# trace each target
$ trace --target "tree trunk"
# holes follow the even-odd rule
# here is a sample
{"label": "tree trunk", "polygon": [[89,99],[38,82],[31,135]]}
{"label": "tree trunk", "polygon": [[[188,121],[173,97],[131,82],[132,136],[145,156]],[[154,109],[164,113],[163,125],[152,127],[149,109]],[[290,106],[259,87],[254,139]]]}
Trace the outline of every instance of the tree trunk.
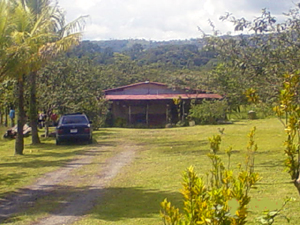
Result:
{"label": "tree trunk", "polygon": [[44,124],[45,133],[45,137],[49,137],[49,125],[50,123],[48,115],[47,117]]}
{"label": "tree trunk", "polygon": [[6,107],[5,110],[5,119],[4,126],[7,127],[8,125],[8,112],[6,111],[8,111]]}
{"label": "tree trunk", "polygon": [[17,133],[15,145],[15,155],[23,155],[24,145],[23,128],[25,119],[24,104],[24,81],[23,77],[18,80],[18,108],[17,129]]}
{"label": "tree trunk", "polygon": [[30,73],[29,78],[30,76],[30,84],[31,82],[30,89],[30,110],[29,112],[30,124],[32,131],[32,144],[37,144],[41,143],[38,134],[38,113],[37,109],[36,90],[36,81],[37,71]]}
{"label": "tree trunk", "polygon": [[300,195],[300,184],[299,180],[295,180],[294,182],[294,186],[295,186],[297,190],[299,195]]}
{"label": "tree trunk", "polygon": [[0,115],[0,125],[3,125],[3,113],[1,108]]}
{"label": "tree trunk", "polygon": [[298,154],[298,164],[297,173],[295,173],[295,175],[291,178],[294,179],[294,185],[298,191],[299,196],[300,194],[300,151],[299,153],[300,149],[300,147],[298,144],[298,150],[297,148]]}

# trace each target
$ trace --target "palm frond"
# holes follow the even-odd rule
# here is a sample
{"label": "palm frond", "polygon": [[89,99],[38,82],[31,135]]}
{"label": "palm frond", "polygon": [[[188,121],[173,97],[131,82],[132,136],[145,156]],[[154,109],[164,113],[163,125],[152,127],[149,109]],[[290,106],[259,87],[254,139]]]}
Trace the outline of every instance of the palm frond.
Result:
{"label": "palm frond", "polygon": [[84,28],[86,16],[82,16],[70,23],[65,24],[65,19],[63,11],[59,8],[57,4],[52,5],[50,0],[10,0],[10,3],[6,0],[0,0],[0,76],[1,80],[5,76],[14,76],[17,78],[18,74],[28,74],[32,71],[38,70],[50,59],[56,57],[59,53],[67,51],[75,45],[78,45],[81,37],[81,33]]}
{"label": "palm frond", "polygon": [[79,44],[81,33],[74,33],[76,34],[71,34],[54,42],[48,43],[44,45],[39,48],[39,56],[44,59],[48,59],[56,57],[56,56],[62,52],[68,51],[70,49],[74,46]]}
{"label": "palm frond", "polygon": [[85,19],[89,16],[80,16],[80,17],[73,21],[67,24],[63,27],[62,28],[59,32],[61,36],[61,37],[65,37],[74,33],[78,33],[83,31],[85,26]]}

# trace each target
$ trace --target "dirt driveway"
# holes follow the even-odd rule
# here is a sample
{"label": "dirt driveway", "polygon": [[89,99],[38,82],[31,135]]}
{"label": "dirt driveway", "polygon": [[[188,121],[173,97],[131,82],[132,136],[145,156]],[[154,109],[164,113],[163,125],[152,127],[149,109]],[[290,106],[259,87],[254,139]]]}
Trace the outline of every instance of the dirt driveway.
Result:
{"label": "dirt driveway", "polygon": [[[99,163],[93,171],[95,171],[87,177],[83,175],[78,176],[77,171],[92,163],[95,164],[95,158],[105,150],[105,146],[95,146],[85,151],[85,153],[57,170],[46,174],[31,185],[20,189],[17,193],[0,200],[0,224],[4,223],[8,219],[14,217],[15,214],[22,213],[27,209],[35,206],[39,198],[46,197],[60,198],[63,196],[64,198],[57,206],[55,211],[48,212],[46,218],[41,218],[37,221],[30,223],[36,225],[46,225],[71,224],[82,217],[88,211],[92,209],[95,203],[103,194],[103,190],[109,183],[121,170],[125,166],[132,162],[135,156],[136,151],[138,147],[127,143],[122,146],[122,151],[116,151],[115,155],[109,158],[103,163]],[[84,180],[84,186],[81,186],[82,180]]]}

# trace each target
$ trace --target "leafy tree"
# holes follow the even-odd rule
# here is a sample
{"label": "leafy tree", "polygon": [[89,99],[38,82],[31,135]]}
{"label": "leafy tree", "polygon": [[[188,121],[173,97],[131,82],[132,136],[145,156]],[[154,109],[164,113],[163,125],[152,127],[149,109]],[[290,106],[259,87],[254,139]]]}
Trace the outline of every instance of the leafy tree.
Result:
{"label": "leafy tree", "polygon": [[[1,47],[1,52],[3,52],[1,63],[1,77],[10,76],[16,79],[18,83],[18,134],[16,139],[15,154],[23,154],[24,145],[23,134],[23,127],[25,115],[24,108],[24,84],[26,76],[39,70],[48,59],[54,57],[57,53],[67,49],[79,41],[80,34],[78,33],[72,35],[69,31],[75,28],[74,26],[69,27],[68,33],[64,27],[57,27],[57,24],[53,23],[48,13],[42,12],[38,15],[29,7],[26,1],[19,0],[15,0],[8,3],[5,1],[1,1],[1,5],[6,5],[6,11],[2,10],[0,16],[8,16],[9,20],[5,27],[8,28],[1,31],[6,31],[5,35],[10,37]],[[54,32],[57,28],[59,32]],[[56,6],[52,8],[54,10]]]}
{"label": "leafy tree", "polygon": [[81,30],[80,26],[82,22],[82,17],[76,20],[69,24],[65,24],[64,15],[61,9],[57,5],[53,6],[51,5],[51,1],[47,0],[22,0],[22,4],[31,11],[34,17],[34,21],[38,21],[42,18],[50,21],[49,33],[53,36],[49,41],[55,42],[55,46],[50,49],[47,49],[48,52],[45,58],[40,58],[38,62],[39,65],[32,69],[29,75],[30,87],[30,119],[32,130],[32,143],[35,144],[40,142],[38,137],[37,126],[37,112],[36,89],[36,78],[37,70],[40,66],[46,63],[45,59],[51,58],[61,51],[61,47],[65,50],[69,48],[78,43],[78,40],[80,33],[76,33],[75,35],[71,35],[77,30]]}
{"label": "leafy tree", "polygon": [[8,64],[12,64],[12,61],[9,59],[15,55],[9,55],[11,56],[7,58],[6,50],[12,43],[10,34],[14,28],[12,21],[12,13],[10,9],[12,3],[7,1],[1,0],[0,3],[0,22],[1,20],[0,27],[0,58],[1,62],[0,73],[0,81],[3,81],[6,77],[6,75],[8,71]]}
{"label": "leafy tree", "polygon": [[39,25],[31,23],[32,15],[23,8],[21,2],[13,1],[9,2],[5,1],[1,1],[1,13],[0,18],[7,17],[2,24],[1,35],[5,41],[1,45],[1,62],[0,60],[1,78],[3,79],[9,76],[17,80],[18,112],[18,119],[17,123],[18,127],[18,134],[16,139],[15,152],[17,154],[22,154],[24,146],[23,133],[23,127],[25,115],[24,108],[24,76],[29,72],[30,68],[29,62],[30,58],[29,43],[34,40],[38,41],[40,34],[35,25]]}
{"label": "leafy tree", "polygon": [[124,52],[127,53],[131,58],[133,60],[137,59],[141,54],[142,53],[144,49],[142,45],[140,44],[135,44],[128,50]]}
{"label": "leafy tree", "polygon": [[[4,125],[7,126],[8,126],[8,118],[7,118],[9,110],[10,109],[12,108],[15,109],[16,103],[15,93],[16,91],[16,83],[15,81],[11,79],[7,79],[0,83],[0,106],[1,104],[0,113],[0,125],[3,124],[3,119],[4,121]],[[3,118],[4,116],[4,120]]]}
{"label": "leafy tree", "polygon": [[204,100],[199,104],[192,104],[189,113],[189,117],[194,120],[199,124],[215,124],[218,120],[222,120],[226,119],[226,113],[228,109],[228,105],[226,100],[222,100],[222,101],[218,100],[210,101]]}
{"label": "leafy tree", "polygon": [[242,104],[240,100],[245,90],[251,87],[257,90],[262,102],[271,103],[277,101],[277,92],[282,82],[282,74],[286,72],[293,72],[298,66],[298,58],[294,56],[299,55],[299,46],[298,48],[300,30],[299,25],[299,6],[284,15],[288,18],[282,23],[276,23],[276,19],[267,10],[263,9],[261,15],[252,21],[248,21],[243,18],[237,19],[229,14],[220,18],[223,20],[230,20],[235,26],[235,31],[242,31],[246,30],[253,33],[252,35],[226,36],[217,37],[217,36],[207,38],[207,45],[208,49],[215,51],[218,59],[220,63],[212,74],[212,81],[211,85],[221,93],[227,96],[234,105]]}
{"label": "leafy tree", "polygon": [[[222,39],[213,37],[209,40],[210,46],[215,48],[223,62],[222,68],[223,72],[216,76],[216,82],[220,81],[224,74],[226,78],[234,80],[237,79],[241,86],[245,86],[248,90],[246,94],[250,100],[254,103],[258,101],[258,95],[260,101],[280,102],[274,109],[281,120],[284,126],[287,136],[285,143],[285,151],[286,157],[285,164],[295,186],[300,194],[300,182],[299,127],[300,110],[299,107],[299,86],[300,82],[298,69],[299,65],[299,61],[298,56],[300,52],[299,44],[300,40],[300,3],[295,8],[284,14],[287,18],[285,22],[281,23],[276,23],[276,19],[269,12],[264,9],[261,16],[252,21],[248,21],[243,18],[237,19],[229,15],[223,18],[231,20],[234,24],[236,30],[247,30],[255,33],[247,39],[243,37]],[[232,78],[229,74],[233,74]]]}
{"label": "leafy tree", "polygon": [[137,64],[136,62],[131,60],[129,56],[123,54],[117,53],[115,53],[114,56],[113,61],[114,63],[103,67],[102,74],[101,76],[105,79],[102,81],[107,84],[107,88],[109,88],[126,85],[129,84],[141,81],[146,81],[141,78],[142,69],[141,71],[141,69]]}
{"label": "leafy tree", "polygon": [[101,75],[101,67],[94,64],[92,60],[87,57],[84,57],[79,59],[74,57],[70,58],[61,57],[59,60],[52,62],[39,72],[38,83],[38,100],[40,109],[46,112],[50,112],[54,110],[57,110],[59,114],[79,112],[83,112],[87,114],[92,121],[93,119],[93,125],[97,127],[101,126],[105,118],[101,117],[106,108],[104,100],[101,99],[103,89],[105,89],[105,83]]}

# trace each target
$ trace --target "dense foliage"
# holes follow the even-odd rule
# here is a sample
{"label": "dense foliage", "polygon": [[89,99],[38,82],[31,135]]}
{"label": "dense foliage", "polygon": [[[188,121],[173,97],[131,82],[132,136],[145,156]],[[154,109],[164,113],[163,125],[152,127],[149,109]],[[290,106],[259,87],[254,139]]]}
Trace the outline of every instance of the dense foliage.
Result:
{"label": "dense foliage", "polygon": [[103,124],[102,117],[106,112],[102,112],[105,108],[105,103],[101,98],[103,88],[101,78],[99,76],[100,68],[92,65],[89,59],[85,58],[80,59],[76,58],[71,58],[67,59],[61,58],[63,60],[53,62],[48,65],[42,70],[39,73],[38,80],[38,101],[40,110],[47,112],[57,111],[60,115],[66,113],[85,112],[93,122],[96,128]]}
{"label": "dense foliage", "polygon": [[215,36],[207,38],[206,47],[214,50],[220,63],[212,72],[212,84],[216,90],[230,98],[233,104],[238,105],[243,104],[243,97],[245,90],[252,88],[256,90],[262,102],[270,105],[278,100],[278,94],[283,78],[283,74],[287,72],[294,72],[299,66],[299,61],[298,57],[299,53],[300,31],[299,23],[300,19],[299,10],[299,5],[284,14],[286,18],[285,22],[277,23],[274,16],[263,8],[261,16],[256,17],[253,21],[249,21],[244,18],[238,19],[229,14],[220,18],[223,20],[228,20],[234,24],[236,31],[247,31],[252,34],[249,36],[242,35],[234,36],[225,36],[221,37]]}
{"label": "dense foliage", "polygon": [[228,105],[226,100],[220,101],[221,100],[209,101],[204,100],[201,104],[192,104],[191,107],[189,114],[189,118],[195,121],[197,125],[198,124],[215,124],[219,121],[225,121],[226,119],[226,114],[228,109]]}
{"label": "dense foliage", "polygon": [[300,124],[300,114],[299,97],[300,77],[300,73],[299,71],[292,74],[287,74],[285,75],[282,89],[279,95],[280,100],[278,105],[274,109],[284,126],[286,133],[286,140],[284,144],[285,150],[284,150],[286,157],[285,161],[285,165],[290,176],[300,195],[300,144],[299,146],[300,138],[299,134]]}

